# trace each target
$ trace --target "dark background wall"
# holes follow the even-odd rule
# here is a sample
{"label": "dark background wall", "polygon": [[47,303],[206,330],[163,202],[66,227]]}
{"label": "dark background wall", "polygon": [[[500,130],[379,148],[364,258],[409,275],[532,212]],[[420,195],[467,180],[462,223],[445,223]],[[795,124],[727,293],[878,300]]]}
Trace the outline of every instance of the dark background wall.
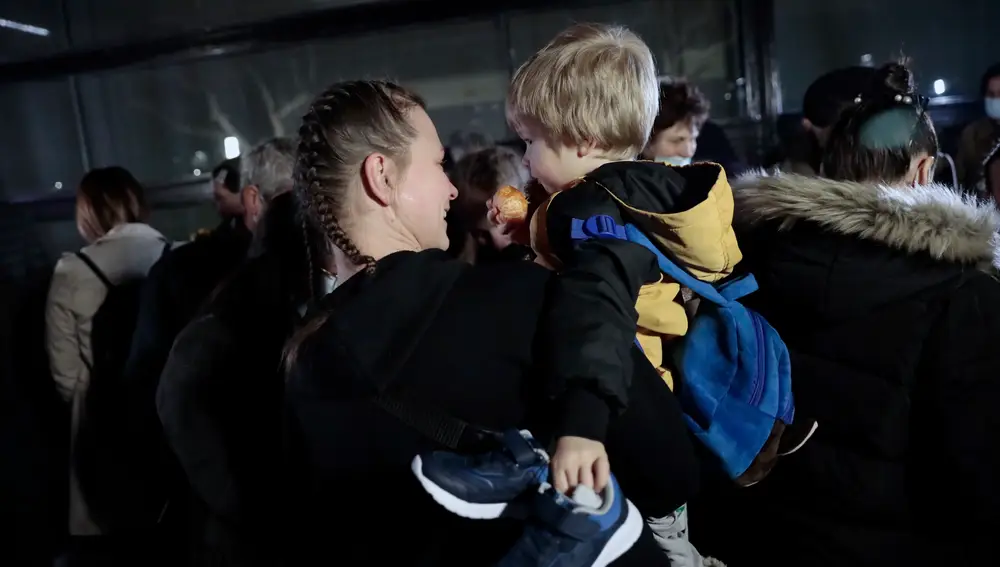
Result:
{"label": "dark background wall", "polygon": [[801,98],[812,79],[832,68],[860,64],[863,56],[869,54],[876,65],[904,54],[911,59],[916,76],[925,94],[933,96],[933,80],[944,79],[948,88],[946,95],[976,96],[981,75],[990,64],[1000,62],[1000,45],[996,40],[1000,27],[1000,3],[996,0],[955,0],[948,2],[937,0],[838,0],[834,2],[799,0],[774,0],[775,37],[774,41],[776,62],[779,69],[784,111],[798,111],[801,107]]}

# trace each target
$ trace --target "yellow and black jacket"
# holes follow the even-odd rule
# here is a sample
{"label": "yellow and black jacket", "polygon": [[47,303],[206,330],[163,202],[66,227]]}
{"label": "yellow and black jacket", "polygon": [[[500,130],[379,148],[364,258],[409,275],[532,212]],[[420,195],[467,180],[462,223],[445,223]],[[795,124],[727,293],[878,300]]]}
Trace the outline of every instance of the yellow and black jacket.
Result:
{"label": "yellow and black jacket", "polygon": [[530,221],[531,244],[537,256],[536,261],[561,273],[554,281],[542,325],[541,344],[546,375],[551,378],[549,394],[563,403],[563,420],[557,433],[602,440],[609,418],[626,407],[627,377],[631,375],[630,351],[636,341],[670,387],[674,382],[665,357],[664,343],[687,332],[688,322],[679,284],[663,278],[653,253],[637,243],[611,239],[573,240],[570,233],[573,219],[585,220],[596,215],[609,215],[619,224],[634,223],[680,265],[702,281],[715,282],[727,277],[742,257],[731,225],[735,203],[723,167],[708,162],[677,168],[654,162],[613,162],[598,168],[569,189],[551,196],[537,208]]}

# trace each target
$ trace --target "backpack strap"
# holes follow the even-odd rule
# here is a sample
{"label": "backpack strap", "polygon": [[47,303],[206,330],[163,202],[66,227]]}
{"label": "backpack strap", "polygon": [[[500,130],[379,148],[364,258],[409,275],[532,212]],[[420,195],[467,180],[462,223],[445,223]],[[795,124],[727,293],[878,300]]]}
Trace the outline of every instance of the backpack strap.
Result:
{"label": "backpack strap", "polygon": [[470,424],[458,418],[448,415],[428,405],[421,403],[396,393],[384,393],[371,399],[376,405],[403,423],[426,437],[451,450],[456,450],[470,442],[481,438],[485,431]]}
{"label": "backpack strap", "polygon": [[690,289],[699,296],[719,305],[726,305],[730,303],[712,284],[699,280],[669,259],[643,232],[633,225],[629,224],[624,227],[628,241],[641,245],[655,254],[660,268],[665,274],[681,285]]}
{"label": "backpack strap", "polygon": [[110,281],[105,274],[101,271],[93,260],[81,251],[77,251],[75,255],[86,264],[89,268],[109,290],[115,287]]}
{"label": "backpack strap", "polygon": [[586,220],[572,219],[571,224],[571,240],[587,240],[593,238],[615,239],[628,241],[642,246],[655,254],[661,271],[678,283],[690,289],[699,296],[720,305],[727,305],[730,301],[719,293],[713,285],[697,279],[672,261],[640,230],[632,224],[620,225],[610,215],[594,215]]}

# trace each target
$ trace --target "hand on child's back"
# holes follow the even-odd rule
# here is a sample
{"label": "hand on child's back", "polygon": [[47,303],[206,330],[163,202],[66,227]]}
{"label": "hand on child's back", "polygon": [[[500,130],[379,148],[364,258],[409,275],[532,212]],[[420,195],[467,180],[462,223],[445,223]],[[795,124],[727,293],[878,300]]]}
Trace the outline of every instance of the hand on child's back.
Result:
{"label": "hand on child's back", "polygon": [[606,487],[610,479],[610,466],[607,454],[603,443],[582,437],[565,436],[558,439],[555,453],[551,460],[551,477],[553,486],[561,493],[567,494],[578,485],[586,485],[598,493]]}

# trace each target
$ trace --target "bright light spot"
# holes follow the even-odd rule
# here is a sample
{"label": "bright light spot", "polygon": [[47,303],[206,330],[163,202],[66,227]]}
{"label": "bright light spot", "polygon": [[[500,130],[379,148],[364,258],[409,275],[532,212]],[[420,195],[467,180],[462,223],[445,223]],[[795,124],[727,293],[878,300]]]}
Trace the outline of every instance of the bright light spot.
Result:
{"label": "bright light spot", "polygon": [[860,61],[860,65],[866,67],[874,67],[874,60],[872,54],[866,53],[861,56]]}
{"label": "bright light spot", "polygon": [[238,138],[232,136],[224,138],[224,148],[226,159],[232,159],[240,156],[241,151]]}
{"label": "bright light spot", "polygon": [[54,184],[54,188],[57,189],[57,190],[62,189],[63,185],[60,181],[56,181]]}
{"label": "bright light spot", "polygon": [[193,175],[196,176],[196,177],[201,175],[202,173],[202,171],[201,170],[196,168],[196,169],[193,170]]}
{"label": "bright light spot", "polygon": [[936,79],[933,84],[934,93],[937,95],[942,95],[946,92],[947,88],[945,81],[942,79]]}
{"label": "bright light spot", "polygon": [[49,30],[44,28],[39,27],[10,20],[0,18],[0,28],[5,28],[30,34],[44,37],[50,34]]}

